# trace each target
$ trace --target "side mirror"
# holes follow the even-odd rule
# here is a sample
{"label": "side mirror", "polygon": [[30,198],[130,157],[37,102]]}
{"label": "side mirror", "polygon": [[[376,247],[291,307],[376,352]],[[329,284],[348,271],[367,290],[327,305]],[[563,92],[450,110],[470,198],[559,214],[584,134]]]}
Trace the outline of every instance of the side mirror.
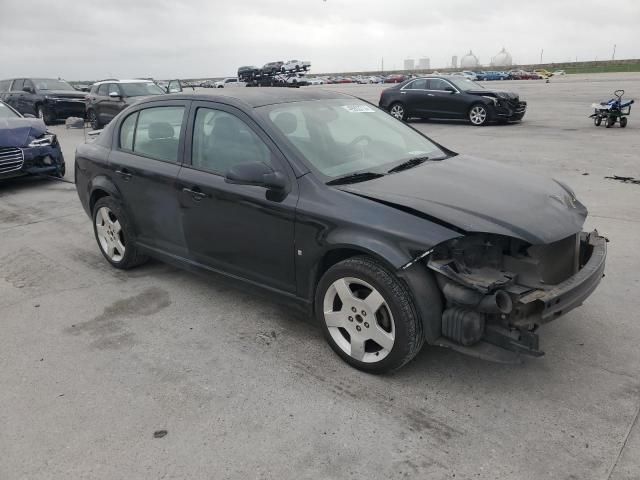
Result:
{"label": "side mirror", "polygon": [[23,91],[27,93],[34,93],[34,91],[32,87],[28,86],[24,86],[22,90]]}
{"label": "side mirror", "polygon": [[121,98],[121,95],[119,93],[115,92],[110,92],[109,95],[110,98],[113,99],[117,98]]}
{"label": "side mirror", "polygon": [[445,87],[445,91],[450,92],[448,93],[452,94],[456,93],[455,89],[449,86],[450,87]]}
{"label": "side mirror", "polygon": [[230,184],[260,186],[272,190],[284,190],[288,184],[286,178],[282,173],[274,171],[271,167],[261,162],[248,162],[233,166],[225,175],[225,182]]}

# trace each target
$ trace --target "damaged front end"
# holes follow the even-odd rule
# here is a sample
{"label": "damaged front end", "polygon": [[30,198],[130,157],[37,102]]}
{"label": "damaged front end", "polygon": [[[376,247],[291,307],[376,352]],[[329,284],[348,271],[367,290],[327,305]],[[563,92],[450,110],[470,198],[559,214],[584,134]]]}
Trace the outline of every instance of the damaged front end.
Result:
{"label": "damaged front end", "polygon": [[539,326],[557,318],[580,305],[595,289],[604,275],[607,240],[594,231],[579,233],[549,244],[533,245],[519,239],[493,234],[471,234],[448,241],[435,247],[426,258],[426,265],[434,272],[446,302],[442,318],[442,340],[439,344],[489,359],[505,360],[504,351],[541,357],[537,332]]}

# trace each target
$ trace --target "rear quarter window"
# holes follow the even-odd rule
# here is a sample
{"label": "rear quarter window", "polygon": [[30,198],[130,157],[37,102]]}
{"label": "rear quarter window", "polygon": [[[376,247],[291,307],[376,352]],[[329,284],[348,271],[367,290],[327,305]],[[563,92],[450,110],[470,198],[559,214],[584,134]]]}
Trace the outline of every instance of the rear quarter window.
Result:
{"label": "rear quarter window", "polygon": [[0,92],[8,92],[11,84],[11,80],[4,80],[0,81]]}

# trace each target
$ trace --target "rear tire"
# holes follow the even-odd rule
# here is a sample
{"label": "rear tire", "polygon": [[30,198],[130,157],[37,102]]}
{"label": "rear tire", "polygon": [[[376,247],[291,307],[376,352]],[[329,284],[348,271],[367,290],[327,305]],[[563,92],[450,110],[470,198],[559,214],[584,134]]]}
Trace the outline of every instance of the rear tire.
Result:
{"label": "rear tire", "polygon": [[138,252],[133,233],[133,227],[121,204],[110,195],[99,199],[94,206],[92,214],[94,233],[100,250],[107,261],[115,268],[126,270],[136,267],[148,261],[148,257]]}
{"label": "rear tire", "polygon": [[627,125],[627,118],[625,117],[621,117],[619,121],[620,122],[620,126],[621,128],[625,128]]}
{"label": "rear tire", "polygon": [[345,362],[358,369],[372,373],[382,373],[398,369],[414,358],[423,346],[424,340],[422,323],[416,312],[412,296],[405,285],[388,269],[378,261],[366,256],[358,256],[337,263],[323,275],[316,289],[315,302],[315,313],[330,346]]}
{"label": "rear tire", "polygon": [[405,108],[403,104],[399,102],[394,102],[389,108],[389,113],[394,117],[400,120],[405,121],[407,120],[407,113]]}
{"label": "rear tire", "polygon": [[615,123],[616,121],[615,117],[607,117],[606,124],[606,128],[608,128],[612,127]]}

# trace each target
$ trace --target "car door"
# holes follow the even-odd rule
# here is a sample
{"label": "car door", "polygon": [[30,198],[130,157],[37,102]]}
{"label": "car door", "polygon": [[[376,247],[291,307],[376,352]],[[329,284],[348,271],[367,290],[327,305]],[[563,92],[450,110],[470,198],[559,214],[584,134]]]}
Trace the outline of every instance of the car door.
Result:
{"label": "car door", "polygon": [[[186,160],[178,179],[183,228],[191,259],[204,266],[290,293],[295,292],[294,222],[297,199],[297,184],[291,168],[275,145],[249,117],[238,109],[211,102],[193,103],[186,149]],[[225,182],[225,173],[236,164],[259,161],[286,175],[291,191],[278,194],[263,187],[232,184]]]}
{"label": "car door", "polygon": [[176,181],[181,165],[189,101],[164,102],[161,106],[153,104],[142,106],[123,118],[115,128],[114,143],[109,159],[109,168],[113,179],[123,199],[123,202],[133,221],[138,243],[160,252],[181,256],[185,256],[186,252],[176,189]]}
{"label": "car door", "polygon": [[427,81],[423,77],[412,81],[403,86],[400,90],[400,100],[405,106],[409,114],[423,115],[427,113],[428,98],[426,94]]}
{"label": "car door", "polygon": [[37,114],[35,105],[37,96],[34,83],[29,79],[24,79],[22,90],[19,95],[18,99],[19,111],[24,114]]}
{"label": "car door", "polygon": [[101,84],[96,91],[94,96],[91,97],[90,102],[100,123],[104,125],[110,121],[110,117],[108,120],[107,112],[109,99],[108,94],[108,84]]}
{"label": "car door", "polygon": [[20,96],[23,92],[22,90],[24,83],[24,79],[15,79],[12,84],[11,88],[7,94],[5,102],[21,113],[23,113],[19,107]]}
{"label": "car door", "polygon": [[431,95],[431,101],[430,105],[432,106],[431,115],[437,118],[456,118],[465,117],[468,109],[468,101],[465,94],[461,92],[452,84],[444,79],[433,78],[429,80],[428,88]]}
{"label": "car door", "polygon": [[123,93],[117,83],[109,83],[107,86],[107,96],[103,103],[103,107],[104,123],[108,123],[126,107],[126,104],[123,98]]}

